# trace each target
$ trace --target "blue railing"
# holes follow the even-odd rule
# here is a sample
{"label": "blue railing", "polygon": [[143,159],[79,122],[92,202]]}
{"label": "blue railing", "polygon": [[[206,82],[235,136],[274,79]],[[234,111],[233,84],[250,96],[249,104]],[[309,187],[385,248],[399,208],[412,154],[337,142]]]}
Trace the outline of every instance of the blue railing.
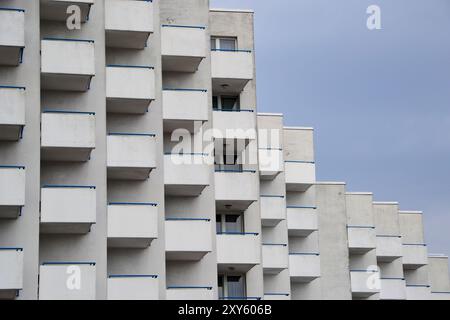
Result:
{"label": "blue railing", "polygon": [[169,221],[199,221],[210,222],[211,220],[212,219],[204,218],[167,218],[164,220]]}
{"label": "blue railing", "polygon": [[123,274],[119,275],[108,275],[108,278],[141,278],[150,278],[157,279],[158,277],[158,275],[143,275],[145,274],[139,275],[126,275]]}
{"label": "blue railing", "polygon": [[259,297],[220,297],[219,300],[260,300],[263,298]]}
{"label": "blue railing", "polygon": [[80,42],[95,43],[95,41],[90,39],[70,39],[66,38],[48,37],[44,37],[43,40],[50,41],[59,41],[76,42]]}
{"label": "blue railing", "polygon": [[108,205],[113,206],[117,205],[118,206],[122,205],[139,206],[151,206],[155,207],[159,206],[155,203],[133,202],[109,202]]}
{"label": "blue railing", "polygon": [[287,244],[283,244],[271,243],[264,243],[261,245],[266,246],[280,246],[287,247]]}
{"label": "blue railing", "polygon": [[230,169],[215,169],[215,172],[219,173],[223,172],[221,173],[256,173],[256,170],[247,170],[241,169],[243,170],[234,169],[236,170]]}
{"label": "blue railing", "polygon": [[26,90],[26,87],[22,86],[6,85],[0,85],[0,89],[15,89]]}
{"label": "blue railing", "polygon": [[20,8],[8,8],[2,7],[1,6],[0,11],[12,11],[21,12],[25,12],[25,10]]}
{"label": "blue railing", "polygon": [[178,28],[186,28],[197,29],[201,29],[205,30],[206,28],[205,26],[201,26],[187,25],[179,25],[165,24],[160,25],[163,27]]}
{"label": "blue railing", "polygon": [[108,136],[143,136],[152,137],[156,137],[156,134],[148,133],[108,133]]}
{"label": "blue railing", "polygon": [[261,198],[280,198],[284,199],[285,197],[286,196],[272,195],[260,195]]}
{"label": "blue railing", "polygon": [[97,264],[94,262],[43,262],[42,264],[43,266],[56,265],[87,265],[94,266]]}
{"label": "blue railing", "polygon": [[407,246],[418,246],[427,247],[427,244],[415,244],[405,243],[402,245]]}
{"label": "blue railing", "polygon": [[252,50],[240,49],[211,49],[211,51],[220,52],[237,52],[252,53]]}
{"label": "blue railing", "polygon": [[213,108],[213,111],[222,112],[235,112],[233,113],[245,112],[254,113],[255,111],[256,110],[248,109],[223,109]]}
{"label": "blue railing", "polygon": [[79,189],[96,189],[96,186],[92,186],[78,185],[43,185],[42,188],[47,188],[49,189],[54,188],[52,189],[63,188],[61,189],[65,188],[70,189],[70,188]]}
{"label": "blue railing", "polygon": [[23,251],[23,248],[15,247],[0,247],[0,251]]}
{"label": "blue railing", "polygon": [[419,287],[425,288],[429,288],[432,286],[428,285],[412,284],[407,284],[406,287],[417,287],[421,288]]}
{"label": "blue railing", "polygon": [[167,289],[197,289],[201,290],[202,289],[207,290],[211,290],[214,288],[211,286],[167,286]]}
{"label": "blue railing", "polygon": [[311,161],[295,160],[286,160],[285,163],[293,163],[308,164],[315,164],[315,161]]}
{"label": "blue railing", "polygon": [[117,68],[129,68],[146,69],[154,69],[154,67],[152,66],[133,65],[129,65],[115,64],[110,64],[106,66],[108,67]]}
{"label": "blue railing", "polygon": [[290,296],[290,294],[288,293],[264,293],[265,296]]}
{"label": "blue railing", "polygon": [[309,209],[314,210],[318,208],[315,206],[287,206],[287,209]]}
{"label": "blue railing", "polygon": [[163,88],[163,91],[177,91],[194,92],[208,92],[208,90],[206,89],[196,89],[180,88]]}
{"label": "blue railing", "polygon": [[258,236],[259,234],[260,233],[244,232],[217,232],[217,235],[243,235],[241,236],[249,235]]}
{"label": "blue railing", "polygon": [[358,226],[348,225],[347,228],[350,229],[375,229],[375,227],[373,226]]}
{"label": "blue railing", "polygon": [[369,270],[357,269],[353,269],[355,270],[350,270],[350,272],[359,273],[377,273],[380,271],[376,270]]}
{"label": "blue railing", "polygon": [[25,166],[13,165],[0,165],[0,169],[14,169],[25,170]]}
{"label": "blue railing", "polygon": [[320,253],[289,253],[289,255],[291,255],[296,256],[294,255],[303,256],[320,256]]}
{"label": "blue railing", "polygon": [[95,112],[91,112],[89,111],[85,112],[81,111],[77,111],[59,110],[52,110],[46,109],[42,111],[44,112],[42,113],[47,113],[64,114],[74,114],[95,115]]}
{"label": "blue railing", "polygon": [[376,235],[376,237],[383,238],[402,238],[402,236],[396,235]]}

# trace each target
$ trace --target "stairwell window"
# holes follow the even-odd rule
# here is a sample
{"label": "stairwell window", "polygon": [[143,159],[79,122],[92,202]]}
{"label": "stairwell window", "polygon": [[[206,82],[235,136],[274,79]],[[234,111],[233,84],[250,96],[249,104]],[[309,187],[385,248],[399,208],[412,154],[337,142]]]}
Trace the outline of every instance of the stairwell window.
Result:
{"label": "stairwell window", "polygon": [[240,101],[239,96],[231,96],[225,95],[221,96],[219,95],[215,95],[217,96],[213,96],[213,108],[214,110],[233,111],[239,111],[240,109]]}
{"label": "stairwell window", "polygon": [[232,51],[237,50],[237,38],[235,37],[212,37],[211,40],[211,49],[214,50],[228,50]]}
{"label": "stairwell window", "polygon": [[245,275],[233,274],[218,274],[218,293],[220,299],[233,298],[246,298],[246,282]]}
{"label": "stairwell window", "polygon": [[216,231],[218,234],[223,233],[243,233],[244,231],[244,217],[242,213],[235,213],[231,214],[225,213],[218,213],[216,216]]}

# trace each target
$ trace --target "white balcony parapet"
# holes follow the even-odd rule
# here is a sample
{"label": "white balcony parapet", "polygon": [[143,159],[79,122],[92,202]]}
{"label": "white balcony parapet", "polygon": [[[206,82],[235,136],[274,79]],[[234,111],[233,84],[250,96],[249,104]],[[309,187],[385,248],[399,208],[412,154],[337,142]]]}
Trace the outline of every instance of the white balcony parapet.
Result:
{"label": "white balcony parapet", "polygon": [[167,218],[165,224],[166,260],[185,261],[197,261],[202,259],[207,253],[212,252],[212,232],[210,219],[184,218]]}
{"label": "white balcony parapet", "polygon": [[[45,262],[40,266],[39,281],[39,300],[96,300],[96,268],[94,262]],[[77,281],[73,281],[76,276]]]}
{"label": "white balcony parapet", "polygon": [[208,121],[209,115],[209,102],[207,90],[201,89],[173,89],[165,88],[163,91],[163,109],[164,131],[171,132],[176,129],[181,128],[185,128],[192,132],[193,132],[197,129],[195,122],[203,123],[203,122]]}
{"label": "white balcony parapet", "polygon": [[5,8],[0,8],[0,65],[9,66],[18,66],[22,62],[24,47],[25,49],[25,10],[21,9]]}
{"label": "white balcony parapet", "polygon": [[238,272],[246,272],[255,266],[261,264],[261,241],[258,233],[221,233],[217,235],[217,250],[218,270],[226,270],[231,267]]}
{"label": "white balcony parapet", "polygon": [[403,267],[406,269],[410,269],[414,270],[419,268],[428,264],[428,252],[426,244],[403,244],[402,249],[403,257],[402,262],[403,260]]}
{"label": "white balcony parapet", "polygon": [[164,174],[165,194],[172,196],[199,196],[207,186],[209,186],[211,182],[211,167],[207,162],[208,154],[194,153],[189,154],[165,154],[164,159]]}
{"label": "white balcony parapet", "polygon": [[70,6],[76,5],[80,10],[80,14],[81,22],[84,23],[88,21],[91,7],[94,3],[94,0],[40,0],[40,16],[42,20],[57,21],[62,21],[66,22],[68,15],[67,11]]}
{"label": "white balcony parapet", "polygon": [[260,178],[263,180],[274,180],[280,173],[284,171],[283,150],[279,149],[263,149],[259,148],[259,164]]}
{"label": "white balcony parapet", "polygon": [[3,218],[10,219],[19,217],[21,213],[22,209],[25,205],[25,186],[26,174],[25,167],[21,166],[8,166],[0,165],[0,219]]}
{"label": "white balcony parapet", "polygon": [[213,134],[215,139],[231,139],[248,141],[256,139],[256,118],[254,110],[246,110],[242,109],[237,111],[233,111],[217,110],[213,111],[213,118],[214,130]]}
{"label": "white balcony parapet", "polygon": [[156,168],[156,136],[152,134],[118,133],[110,133],[107,138],[107,155],[108,179],[127,180],[148,180],[151,171]]}
{"label": "white balcony parapet", "polygon": [[108,283],[107,296],[108,300],[159,300],[159,280],[157,275],[110,275],[108,278]]}
{"label": "white balcony parapet", "polygon": [[315,162],[305,161],[285,161],[286,188],[289,191],[305,192],[307,190],[314,184],[316,183]]}
{"label": "white balcony parapet", "polygon": [[96,75],[95,66],[95,54],[94,41],[90,40],[72,39],[44,38],[41,42],[41,83],[42,89],[48,90],[71,91],[83,92],[89,90],[92,78]]}
{"label": "white balcony parapet", "polygon": [[212,287],[208,286],[168,286],[166,292],[167,300],[179,301],[192,300],[214,300],[214,292]]}
{"label": "white balcony parapet", "polygon": [[215,175],[215,196],[217,208],[238,211],[246,210],[251,204],[259,199],[257,187],[258,183],[258,176],[256,171],[250,170],[216,170]]}
{"label": "white balcony parapet", "polygon": [[287,218],[285,196],[269,195],[260,195],[261,209],[261,220],[262,226],[269,227],[275,227],[279,223]]}
{"label": "white balcony parapet", "polygon": [[23,287],[23,248],[10,248],[0,247],[0,299],[13,299],[19,295],[20,291]]}
{"label": "white balcony parapet", "polygon": [[348,234],[349,252],[353,254],[363,254],[371,250],[376,249],[376,236],[375,227],[371,226],[348,226],[347,228]]}
{"label": "white balcony parapet", "polygon": [[105,20],[106,44],[108,47],[112,47],[136,49],[144,49],[147,45],[148,37],[154,32],[153,3],[152,1],[131,1],[109,0],[105,2]]}
{"label": "white balcony parapet", "polygon": [[382,235],[376,235],[376,250],[377,260],[383,262],[391,262],[396,259],[402,257],[402,240],[400,236]]}
{"label": "white balcony parapet", "polygon": [[262,249],[263,261],[263,269],[264,273],[269,274],[278,274],[282,271],[288,268],[289,261],[288,256],[288,249],[287,244],[275,244],[263,243]]}
{"label": "white balcony parapet", "polygon": [[289,269],[291,280],[292,282],[308,283],[320,277],[320,254],[316,253],[289,253]]}
{"label": "white balcony parapet", "polygon": [[448,292],[444,292],[432,291],[431,294],[431,300],[439,300],[450,301],[450,291]]}
{"label": "white balcony parapet", "polygon": [[431,291],[431,287],[428,285],[413,285],[407,284],[406,287],[406,299],[409,300],[431,300],[432,296]]}
{"label": "white balcony parapet", "polygon": [[381,278],[381,282],[380,299],[383,300],[406,300],[406,283],[404,278]]}
{"label": "white balcony parapet", "polygon": [[239,93],[244,89],[248,82],[254,78],[254,69],[253,54],[251,50],[223,50],[217,49],[211,51],[211,66],[213,89],[215,92],[228,93]]}
{"label": "white balcony parapet", "polygon": [[206,28],[202,26],[191,26],[173,25],[163,24],[161,30],[161,45],[162,63],[163,71],[190,72],[196,72],[202,60],[205,59],[207,50],[207,41]]}
{"label": "white balcony parapet", "polygon": [[380,292],[380,275],[379,271],[373,270],[351,270],[350,272],[351,278],[351,282],[352,296],[358,298],[367,298],[376,294]]}
{"label": "white balcony parapet", "polygon": [[40,233],[63,234],[85,234],[90,232],[91,226],[96,223],[96,188],[92,186],[48,185],[44,185],[41,190],[41,206]]}
{"label": "white balcony parapet", "polygon": [[41,159],[51,161],[66,161],[73,162],[82,161],[89,161],[92,150],[95,149],[95,112],[61,111],[49,110],[42,113],[41,128]]}
{"label": "white balcony parapet", "polygon": [[23,129],[25,125],[26,96],[26,91],[25,87],[11,86],[0,86],[0,141],[17,141],[22,137]]}
{"label": "white balcony parapet", "polygon": [[264,300],[270,301],[283,300],[291,300],[290,298],[290,294],[288,293],[264,293]]}
{"label": "white balcony parapet", "polygon": [[288,232],[289,236],[300,237],[307,237],[312,233],[318,230],[318,221],[317,208],[312,206],[287,206],[287,220]]}
{"label": "white balcony parapet", "polygon": [[155,72],[153,67],[147,66],[113,65],[108,65],[106,69],[106,104],[107,112],[112,113],[139,114],[143,114],[147,112],[152,101],[155,100]]}
{"label": "white balcony parapet", "polygon": [[158,238],[158,208],[156,203],[115,203],[109,203],[108,208],[108,247],[118,248],[146,248],[150,246],[152,241]]}

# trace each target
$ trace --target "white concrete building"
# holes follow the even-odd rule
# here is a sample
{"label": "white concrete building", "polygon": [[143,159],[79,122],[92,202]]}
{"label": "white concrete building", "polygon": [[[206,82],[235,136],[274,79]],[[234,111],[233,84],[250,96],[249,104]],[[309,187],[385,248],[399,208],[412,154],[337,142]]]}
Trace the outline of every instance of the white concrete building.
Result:
{"label": "white concrete building", "polygon": [[282,114],[257,114],[253,19],[253,11],[210,9],[208,0],[8,0],[0,8],[0,299],[51,300],[56,299],[231,300],[370,299],[450,299],[450,284],[447,257],[428,254],[423,230],[423,215],[419,212],[400,211],[397,203],[373,201],[372,193],[348,193],[345,183],[317,182],[313,128],[284,127]]}

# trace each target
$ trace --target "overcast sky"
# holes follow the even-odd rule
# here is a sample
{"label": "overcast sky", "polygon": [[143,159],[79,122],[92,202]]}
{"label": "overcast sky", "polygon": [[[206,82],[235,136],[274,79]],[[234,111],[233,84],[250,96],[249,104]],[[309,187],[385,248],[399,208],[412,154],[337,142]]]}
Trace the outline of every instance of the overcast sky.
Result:
{"label": "overcast sky", "polygon": [[[250,8],[255,9],[258,100],[258,111],[263,112],[282,112],[285,116],[285,124],[292,126],[313,126],[316,130],[315,140],[318,180],[346,181],[348,191],[372,191],[376,201],[399,201],[401,210],[424,210],[426,239],[430,252],[450,254],[450,0],[275,0],[211,0],[211,6],[218,8]],[[381,7],[382,30],[369,31],[366,26],[366,8],[373,3]]]}

